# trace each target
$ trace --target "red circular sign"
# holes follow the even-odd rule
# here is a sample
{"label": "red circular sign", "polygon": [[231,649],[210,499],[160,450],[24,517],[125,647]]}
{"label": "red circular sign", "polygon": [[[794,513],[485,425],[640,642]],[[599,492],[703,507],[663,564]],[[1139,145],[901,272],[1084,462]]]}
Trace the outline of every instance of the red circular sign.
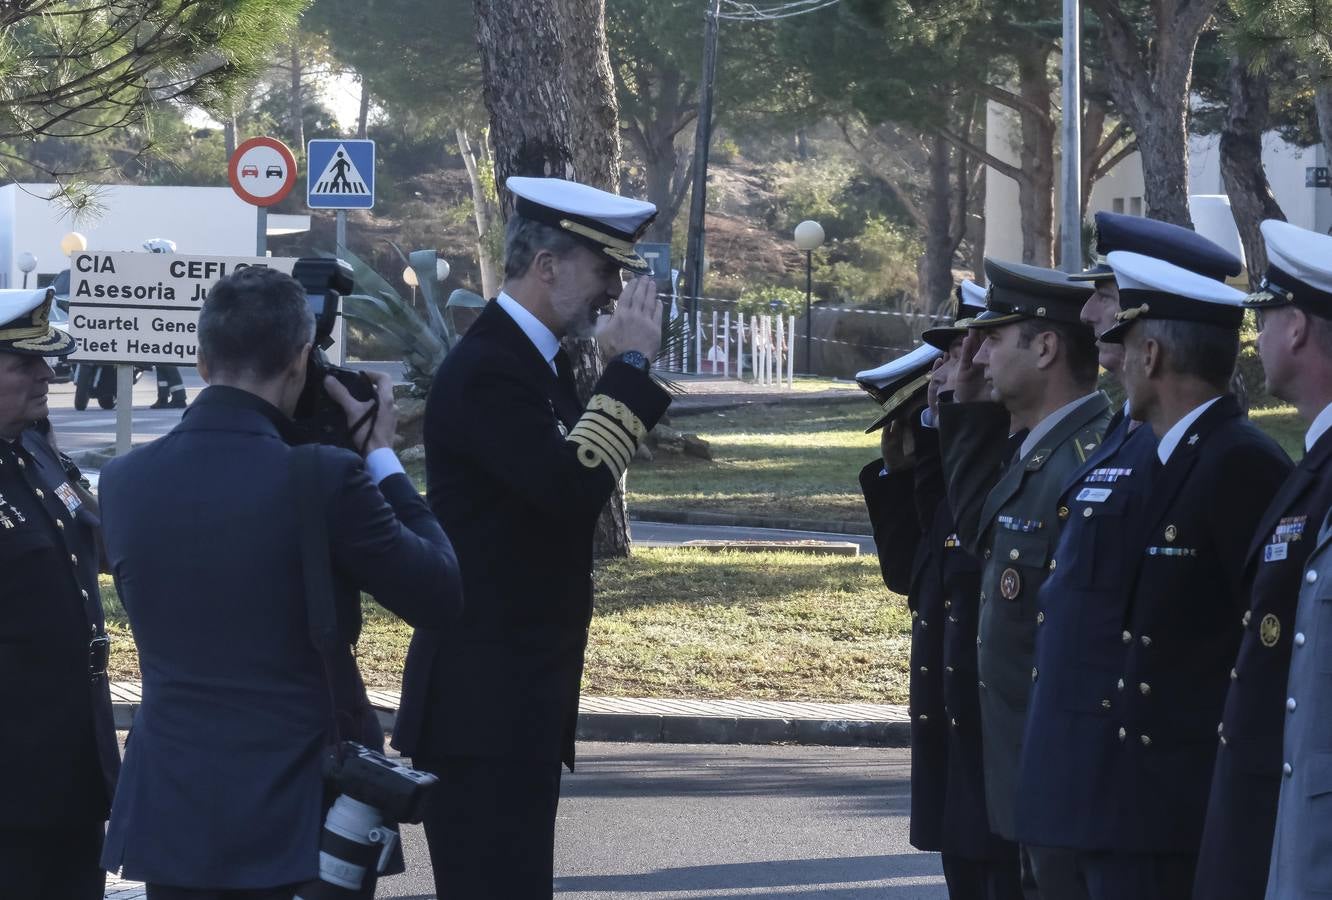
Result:
{"label": "red circular sign", "polygon": [[270,206],[281,202],[295,186],[298,172],[294,155],[284,143],[272,137],[256,137],[247,140],[237,147],[229,162],[228,173],[230,184],[237,195],[247,203],[257,206]]}

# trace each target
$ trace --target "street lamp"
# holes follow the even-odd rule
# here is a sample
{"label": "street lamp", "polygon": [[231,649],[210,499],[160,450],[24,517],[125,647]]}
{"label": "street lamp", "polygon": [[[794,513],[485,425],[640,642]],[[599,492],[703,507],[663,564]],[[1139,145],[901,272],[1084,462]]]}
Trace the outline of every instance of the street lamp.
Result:
{"label": "street lamp", "polygon": [[436,260],[436,280],[441,283],[447,280],[450,274],[451,270],[450,264],[444,259],[441,258]]}
{"label": "street lamp", "polygon": [[60,242],[60,246],[62,253],[66,256],[71,256],[75,253],[84,252],[88,246],[87,238],[79,232],[70,232],[63,236]]}
{"label": "street lamp", "polygon": [[797,248],[806,252],[806,374],[812,374],[812,317],[811,308],[812,286],[812,252],[823,244],[825,237],[824,229],[817,221],[807,220],[798,224],[794,231],[794,238]]}
{"label": "street lamp", "polygon": [[415,270],[410,264],[403,269],[402,276],[404,282],[411,287],[412,306],[415,306],[416,293],[416,289],[419,285],[419,280]]}
{"label": "street lamp", "polygon": [[29,274],[34,271],[37,265],[37,260],[33,254],[25,251],[19,255],[17,260],[18,266],[23,275],[23,283],[22,287],[26,290]]}

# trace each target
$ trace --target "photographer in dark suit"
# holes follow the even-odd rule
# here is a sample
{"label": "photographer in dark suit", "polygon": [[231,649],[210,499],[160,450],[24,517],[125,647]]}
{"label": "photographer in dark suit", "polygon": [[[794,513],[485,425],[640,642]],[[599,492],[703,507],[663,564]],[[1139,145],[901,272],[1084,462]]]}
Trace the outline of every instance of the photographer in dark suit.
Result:
{"label": "photographer in dark suit", "polygon": [[106,675],[107,645],[98,585],[97,515],[91,497],[79,487],[77,468],[55,449],[49,435],[47,396],[53,373],[45,358],[71,354],[75,346],[67,334],[48,325],[53,291],[0,290],[0,571],[3,575],[0,610],[0,766],[0,894],[8,900],[102,900],[106,875],[98,864],[106,818],[120,763]]}
{"label": "photographer in dark suit", "polygon": [[[655,214],[655,206],[558,179],[508,178],[507,188],[517,196],[516,213],[506,226],[505,285],[443,362],[430,392],[424,426],[430,504],[456,543],[468,604],[459,629],[416,631],[409,651],[394,746],[441,779],[433,813],[425,822],[438,892],[442,897],[517,900],[551,896],[554,830],[562,761],[572,769],[581,674],[592,608],[592,553],[595,522],[644,436],[664,413],[670,397],[648,377],[648,364],[661,342],[661,307],[651,278],[637,277],[621,289],[621,268],[643,277],[649,270],[632,245]],[[594,336],[612,356],[586,407],[580,401],[560,338]]]}
{"label": "photographer in dark suit", "polygon": [[[336,696],[340,737],[370,741],[373,720],[348,650],[360,635],[360,590],[414,625],[447,628],[461,606],[458,567],[449,541],[389,449],[397,421],[388,377],[371,376],[378,394],[379,413],[351,434],[366,459],[330,446],[316,451],[340,639],[347,665],[333,668],[349,682],[333,690],[309,633],[302,552],[302,511],[311,501],[292,485],[291,415],[304,388],[314,326],[304,289],[292,277],[254,267],[223,278],[210,291],[199,320],[199,371],[209,385],[169,434],[106,466],[101,482],[108,559],[139,648],[144,700],[137,712],[103,857],[104,866],[148,883],[148,898],[286,898],[317,874],[324,804],[321,759],[335,732],[331,697]],[[323,387],[357,424],[372,404],[354,400],[330,377]],[[361,716],[347,728],[344,703]]]}

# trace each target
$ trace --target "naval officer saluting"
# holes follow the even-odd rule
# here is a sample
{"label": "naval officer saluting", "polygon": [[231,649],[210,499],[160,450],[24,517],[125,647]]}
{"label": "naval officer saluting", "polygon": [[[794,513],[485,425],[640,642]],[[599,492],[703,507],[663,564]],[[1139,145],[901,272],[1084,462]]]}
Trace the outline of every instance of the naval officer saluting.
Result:
{"label": "naval officer saluting", "polygon": [[[643,438],[665,412],[670,398],[649,376],[649,363],[661,343],[661,307],[647,265],[632,246],[656,214],[655,206],[564,180],[514,177],[506,181],[517,207],[505,230],[505,285],[443,362],[431,389],[425,417],[428,499],[454,544],[463,572],[465,607],[461,626],[442,632],[417,630],[409,650],[395,746],[441,778],[434,808],[424,822],[440,897],[524,899],[552,896],[553,842],[562,761],[572,769],[581,676],[592,606],[592,547],[595,522]],[[585,407],[576,394],[572,369],[559,340],[595,337],[611,359]],[[622,269],[636,276],[621,288]]]}

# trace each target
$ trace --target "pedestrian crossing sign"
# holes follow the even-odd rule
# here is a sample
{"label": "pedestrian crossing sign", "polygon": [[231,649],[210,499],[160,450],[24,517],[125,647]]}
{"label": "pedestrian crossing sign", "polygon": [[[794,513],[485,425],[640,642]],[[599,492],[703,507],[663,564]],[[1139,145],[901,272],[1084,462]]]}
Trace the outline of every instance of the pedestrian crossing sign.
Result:
{"label": "pedestrian crossing sign", "polygon": [[313,209],[371,209],[374,205],[375,142],[371,140],[316,139],[308,142],[307,153],[307,206]]}

